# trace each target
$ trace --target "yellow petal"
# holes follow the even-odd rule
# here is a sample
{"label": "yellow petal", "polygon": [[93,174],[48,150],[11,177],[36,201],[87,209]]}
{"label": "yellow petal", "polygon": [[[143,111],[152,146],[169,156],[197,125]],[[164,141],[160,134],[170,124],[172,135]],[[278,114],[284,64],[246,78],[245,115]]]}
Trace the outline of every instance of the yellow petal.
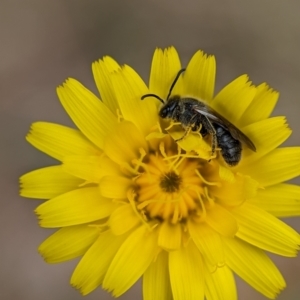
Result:
{"label": "yellow petal", "polygon": [[115,93],[122,115],[124,119],[131,122],[145,135],[149,133],[151,128],[157,123],[158,117],[156,103],[150,99],[146,99],[142,102],[141,98],[143,95],[148,93],[148,88],[140,77],[133,69],[128,66],[124,66],[120,71],[113,73],[113,84]]}
{"label": "yellow petal", "polygon": [[214,56],[208,56],[201,51],[197,51],[191,59],[187,67],[183,77],[184,79],[185,94],[188,95],[193,96],[200,99],[209,101],[213,98],[215,81],[216,67],[216,62]]}
{"label": "yellow petal", "polygon": [[154,262],[149,266],[145,273],[143,277],[143,300],[173,300],[171,288],[170,283],[168,268],[168,255],[166,251],[162,251],[158,256]]}
{"label": "yellow petal", "polygon": [[[177,52],[174,47],[170,47],[163,50],[158,48],[155,50],[152,61],[150,76],[149,87],[150,93],[157,94],[161,99],[166,99],[170,89],[172,83],[173,83],[174,79],[181,68],[180,60]],[[178,93],[179,89],[180,81],[174,88],[174,93]],[[153,99],[153,101],[157,101],[156,103],[159,104],[158,101]]]}
{"label": "yellow petal", "polygon": [[237,294],[235,280],[232,271],[226,266],[222,266],[224,267],[217,268],[215,272],[210,272],[209,268],[205,268],[205,299],[210,300],[237,300]]}
{"label": "yellow petal", "polygon": [[119,70],[121,68],[117,62],[109,56],[105,56],[102,60],[95,61],[92,65],[92,69],[95,82],[102,99],[103,103],[110,109],[113,114],[117,115],[118,104],[115,95],[111,78],[112,78],[111,74],[115,71]]}
{"label": "yellow petal", "polygon": [[105,104],[79,82],[74,79],[70,78],[61,86],[57,88],[57,93],[63,106],[76,125],[88,139],[100,148],[103,149],[104,138],[117,124],[117,119],[116,117]]}
{"label": "yellow petal", "polygon": [[221,90],[210,103],[210,106],[226,119],[233,124],[239,127],[239,121],[247,108],[250,104],[254,97],[256,93],[256,88],[253,86],[251,86],[251,82],[248,82],[248,77],[245,75],[239,77],[230,83]]}
{"label": "yellow petal", "polygon": [[109,221],[109,225],[111,230],[113,234],[118,235],[124,234],[136,226],[141,222],[140,218],[135,213],[131,205],[129,204],[125,204],[123,205],[122,205],[116,209],[114,211],[111,215]]}
{"label": "yellow petal", "polygon": [[40,222],[40,226],[48,228],[62,227],[86,223],[101,219],[106,217],[111,213],[115,206],[111,200],[101,196],[98,187],[89,187],[71,191],[49,200],[38,206],[35,212],[39,216]]}
{"label": "yellow petal", "polygon": [[287,147],[285,148],[279,148],[272,151],[272,152],[251,164],[250,165],[242,166],[239,169],[241,173],[246,174],[250,176],[255,180],[259,182],[263,186],[268,186],[280,183],[291,179],[300,175],[300,147]]}
{"label": "yellow petal", "polygon": [[239,225],[239,230],[236,235],[245,241],[260,248],[283,256],[294,257],[296,256],[299,249],[300,241],[300,236],[297,232],[280,220],[266,212],[250,204],[246,203],[241,206],[233,209],[231,212],[237,220]]}
{"label": "yellow petal", "polygon": [[40,199],[49,199],[64,193],[68,192],[77,188],[84,182],[80,179],[75,177],[63,171],[62,166],[52,166],[36,170],[30,172],[20,177],[20,182],[21,188],[20,195],[24,197]]}
{"label": "yellow petal", "polygon": [[180,248],[182,240],[182,230],[181,225],[180,223],[174,224],[169,223],[171,222],[166,221],[161,224],[159,231],[158,244],[161,248],[162,248],[169,251],[173,250],[177,250]]}
{"label": "yellow petal", "polygon": [[300,215],[300,187],[295,185],[287,184],[280,184],[268,187],[264,189],[259,190],[257,196],[249,201],[251,203],[266,211],[267,211],[275,216],[280,217],[291,217]]}
{"label": "yellow petal", "polygon": [[230,169],[226,166],[219,165],[219,175],[220,179],[226,181],[224,182],[234,183],[235,181],[235,175],[232,171],[231,169]]}
{"label": "yellow petal", "polygon": [[144,137],[141,133],[136,127],[135,125],[130,122],[125,121],[120,123],[117,127],[110,135],[106,137],[104,149],[106,155],[110,158],[115,162],[120,164],[125,163],[129,163],[134,159],[138,159],[140,156],[140,149],[142,149],[147,153],[148,147]]}
{"label": "yellow petal", "polygon": [[100,191],[102,196],[110,198],[116,198],[118,199],[127,198],[127,194],[129,189],[132,185],[132,181],[125,177],[119,176],[106,176],[104,177],[103,177],[100,183]]}
{"label": "yellow petal", "polygon": [[203,264],[201,255],[199,251],[196,247],[193,242],[189,242],[187,246],[177,251],[173,251],[169,253],[169,268],[170,278],[173,295],[173,300],[180,300],[184,299],[195,300],[204,299],[204,283]]}
{"label": "yellow petal", "polygon": [[102,177],[106,175],[116,175],[120,174],[119,166],[112,161],[108,158],[103,155],[101,156],[67,156],[63,161],[63,170],[68,173],[85,180],[90,183],[99,183]]}
{"label": "yellow petal", "polygon": [[126,235],[120,236],[114,236],[110,231],[106,231],[108,232],[101,233],[99,237],[89,249],[80,261],[75,270],[71,278],[71,283],[75,288],[79,289],[82,294],[86,295],[91,292],[95,289],[102,284],[105,274],[113,258],[126,237]]}
{"label": "yellow petal", "polygon": [[188,224],[188,229],[189,233],[195,244],[200,251],[204,258],[208,263],[211,271],[215,271],[216,268],[224,265],[225,260],[222,242],[219,234],[214,231],[211,227],[204,223],[200,223],[200,224],[189,221]]}
{"label": "yellow petal", "polygon": [[255,289],[270,299],[274,299],[286,285],[284,280],[277,268],[268,256],[261,250],[238,239],[228,239],[224,238],[224,242],[228,266],[238,275]]}
{"label": "yellow petal", "polygon": [[118,297],[125,292],[142,276],[153,260],[157,252],[157,231],[149,232],[147,228],[143,226],[141,226],[130,235],[120,247],[108,269],[103,282],[103,288],[111,292],[114,297]]}
{"label": "yellow petal", "polygon": [[60,125],[51,123],[43,122],[36,122],[31,125],[30,131],[26,138],[28,142],[41,151],[56,159],[61,161],[65,156],[70,155],[92,155],[99,154],[100,150],[98,149],[91,143],[77,130]]}
{"label": "yellow petal", "polygon": [[217,204],[214,204],[214,205],[211,209],[207,210],[206,219],[205,217],[205,222],[210,226],[216,231],[222,235],[228,237],[233,237],[236,233],[238,230],[238,226],[236,221],[234,217],[230,214],[228,210]]}
{"label": "yellow petal", "polygon": [[270,88],[266,83],[258,85],[256,89],[256,94],[253,100],[244,113],[241,119],[241,126],[245,126],[268,118],[272,112],[277,102],[279,95],[279,93]]}
{"label": "yellow petal", "polygon": [[211,146],[205,141],[203,139],[199,134],[190,134],[186,137],[183,139],[180,138],[184,135],[184,131],[176,132],[177,131],[173,132],[170,132],[170,134],[174,140],[176,140],[181,139],[180,141],[177,142],[180,147],[184,150],[188,152],[192,151],[191,156],[195,156],[194,151],[198,154],[199,158],[203,159],[208,160],[211,158]]}
{"label": "yellow petal", "polygon": [[246,127],[242,128],[242,132],[253,142],[256,148],[256,153],[245,146],[244,145],[243,152],[243,158],[238,166],[240,167],[247,164],[250,164],[262,157],[273,150],[279,146],[288,139],[292,132],[287,123],[285,117],[275,117],[266,119],[250,125]]}
{"label": "yellow petal", "polygon": [[227,206],[234,206],[241,205],[245,200],[253,198],[256,194],[259,186],[259,183],[248,176],[243,175],[238,173],[235,177],[235,182],[222,181],[220,186],[212,186],[209,191],[216,197],[218,198],[218,203]]}
{"label": "yellow petal", "polygon": [[96,226],[84,225],[78,225],[74,226],[62,228],[57,231],[49,237],[39,246],[38,251],[43,257],[47,263],[58,263],[72,259],[82,255],[87,251],[90,246],[97,238],[99,234],[99,229],[96,228]]}

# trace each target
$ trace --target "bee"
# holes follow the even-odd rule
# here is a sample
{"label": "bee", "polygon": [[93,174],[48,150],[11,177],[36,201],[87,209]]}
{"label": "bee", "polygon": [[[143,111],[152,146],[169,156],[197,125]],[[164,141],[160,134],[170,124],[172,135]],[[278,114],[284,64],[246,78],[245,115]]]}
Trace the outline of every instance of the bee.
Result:
{"label": "bee", "polygon": [[216,147],[220,148],[221,154],[225,162],[230,166],[234,166],[238,164],[241,158],[242,148],[242,142],[250,149],[255,152],[256,148],[252,141],[243,133],[226,119],[201,100],[188,97],[183,97],[176,95],[170,97],[173,89],[180,76],[186,69],[181,69],[177,74],[171,86],[166,100],[164,100],[155,94],[146,94],[141,97],[141,101],[148,97],[154,97],[164,104],[159,111],[159,116],[164,119],[171,119],[176,122],[179,122],[185,130],[184,134],[178,141],[184,138],[191,130],[195,132],[199,131],[202,136],[211,135],[211,145],[212,157],[215,153]]}

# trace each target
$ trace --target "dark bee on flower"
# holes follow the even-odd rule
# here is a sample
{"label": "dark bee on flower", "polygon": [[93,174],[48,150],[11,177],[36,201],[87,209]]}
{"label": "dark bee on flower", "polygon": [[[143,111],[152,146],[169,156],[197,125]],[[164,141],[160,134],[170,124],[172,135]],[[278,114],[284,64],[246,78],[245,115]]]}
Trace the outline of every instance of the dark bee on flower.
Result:
{"label": "dark bee on flower", "polygon": [[148,97],[155,97],[164,104],[159,111],[159,115],[161,118],[172,119],[173,121],[181,123],[182,127],[186,130],[183,136],[179,140],[183,139],[190,131],[199,131],[202,136],[211,135],[211,143],[212,155],[215,155],[216,147],[220,148],[222,156],[227,164],[230,166],[234,166],[238,164],[241,158],[242,148],[242,142],[253,151],[256,151],[256,147],[250,139],[236,127],[226,119],[201,100],[188,97],[182,97],[178,95],[170,96],[175,85],[179,77],[186,69],[181,69],[178,73],[171,86],[166,100],[161,99],[157,94],[146,94],[141,97],[142,100]]}

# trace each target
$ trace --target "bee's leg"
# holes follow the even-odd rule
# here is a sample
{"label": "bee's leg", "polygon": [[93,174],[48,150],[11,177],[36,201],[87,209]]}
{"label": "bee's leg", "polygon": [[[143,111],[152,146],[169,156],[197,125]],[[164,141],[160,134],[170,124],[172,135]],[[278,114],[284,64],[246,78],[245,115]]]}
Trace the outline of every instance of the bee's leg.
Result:
{"label": "bee's leg", "polygon": [[194,131],[195,131],[195,128],[200,125],[197,125],[198,120],[197,122],[197,116],[196,114],[194,115],[190,118],[189,119],[187,123],[183,118],[182,123],[188,124],[188,126],[186,126],[186,130],[183,136],[180,138],[174,141],[176,141],[177,142],[183,139],[189,134],[191,130]]}
{"label": "bee's leg", "polygon": [[196,114],[193,118],[194,123],[193,124],[191,127],[191,130],[195,132],[196,131],[200,131],[203,126],[202,125],[202,117],[200,116],[196,116]]}
{"label": "bee's leg", "polygon": [[192,131],[199,131],[199,132],[203,138],[204,137],[208,134],[207,126],[206,126],[202,124],[203,122],[203,118],[205,117],[201,116],[197,116],[196,120],[195,121],[195,122],[192,127]]}
{"label": "bee's leg", "polygon": [[206,128],[203,126],[201,126],[200,131],[199,131],[202,137],[203,137],[207,136],[208,132]]}
{"label": "bee's leg", "polygon": [[183,135],[183,136],[178,139],[175,140],[175,142],[181,141],[182,140],[188,135],[192,128],[190,125],[189,127],[187,127]]}
{"label": "bee's leg", "polygon": [[210,134],[212,138],[212,142],[211,146],[212,156],[215,154],[215,150],[217,145],[217,142],[216,131],[214,127],[210,121],[206,116],[203,116],[202,123],[205,130]]}

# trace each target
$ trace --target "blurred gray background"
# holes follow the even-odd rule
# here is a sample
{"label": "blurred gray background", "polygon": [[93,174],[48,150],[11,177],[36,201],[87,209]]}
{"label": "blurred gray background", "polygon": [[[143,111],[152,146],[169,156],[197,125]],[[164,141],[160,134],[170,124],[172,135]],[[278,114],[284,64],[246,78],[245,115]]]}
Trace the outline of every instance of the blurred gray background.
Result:
{"label": "blurred gray background", "polygon": [[[147,82],[153,50],[157,47],[176,46],[185,64],[197,49],[202,49],[208,53],[217,55],[217,90],[237,76],[247,72],[255,84],[265,81],[282,94],[274,115],[286,115],[294,132],[286,145],[300,145],[300,27],[300,0],[206,0],[151,0],[147,1],[125,0],[0,0],[0,9],[0,161],[0,299],[29,300],[112,299],[110,295],[99,289],[84,298],[69,285],[69,279],[77,261],[56,265],[46,265],[37,252],[37,246],[52,232],[38,227],[33,211],[40,201],[23,199],[18,196],[18,177],[27,171],[54,163],[52,159],[34,149],[24,141],[31,122],[42,120],[73,126],[56,98],[55,88],[68,77],[75,77],[96,92],[91,71],[91,63],[104,55],[110,55],[120,62],[132,65]],[[300,258],[291,259],[272,256],[285,277],[289,287],[277,298],[281,300],[300,299]],[[266,299],[237,278],[239,296],[241,300]],[[120,299],[141,299],[141,285],[137,285]],[[295,218],[286,221],[300,232],[300,221]]]}

